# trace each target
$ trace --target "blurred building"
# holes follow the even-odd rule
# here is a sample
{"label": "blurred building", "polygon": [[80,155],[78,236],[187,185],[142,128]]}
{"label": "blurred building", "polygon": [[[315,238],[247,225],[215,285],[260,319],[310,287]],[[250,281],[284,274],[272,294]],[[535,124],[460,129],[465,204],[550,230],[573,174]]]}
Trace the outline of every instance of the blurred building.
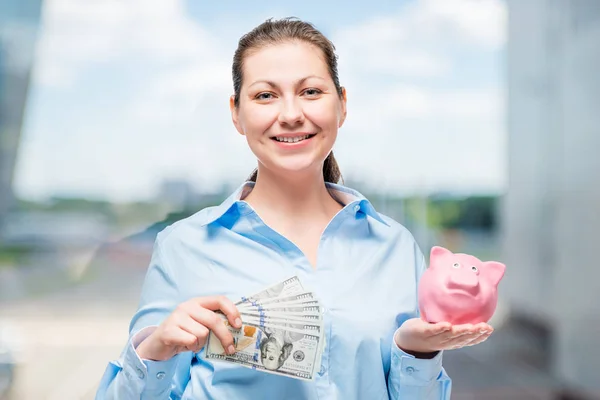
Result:
{"label": "blurred building", "polygon": [[41,11],[41,0],[0,0],[0,222],[13,201],[12,182],[28,90]]}
{"label": "blurred building", "polygon": [[556,379],[568,386],[600,395],[600,299],[600,269],[598,258],[600,231],[600,80],[600,0],[509,0],[508,79],[509,189],[503,207],[504,252],[508,266],[502,293],[509,301],[512,312],[547,329],[549,370]]}

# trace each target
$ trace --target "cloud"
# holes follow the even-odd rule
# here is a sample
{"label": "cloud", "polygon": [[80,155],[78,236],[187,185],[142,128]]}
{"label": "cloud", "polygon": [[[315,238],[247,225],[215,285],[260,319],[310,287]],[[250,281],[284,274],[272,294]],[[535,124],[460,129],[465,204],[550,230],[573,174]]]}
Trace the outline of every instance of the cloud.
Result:
{"label": "cloud", "polygon": [[217,39],[209,32],[203,29],[185,13],[183,1],[155,1],[151,3],[141,0],[120,1],[116,0],[46,0],[44,4],[42,34],[39,46],[38,83],[47,85],[73,83],[81,72],[100,63],[109,64],[128,58],[149,59],[153,62],[176,64],[192,63],[207,54],[218,53]]}
{"label": "cloud", "polygon": [[[255,164],[254,157],[232,125],[228,107],[231,84],[231,60],[241,28],[222,24],[209,31],[187,15],[183,1],[49,0],[45,2],[43,30],[34,77],[27,127],[18,166],[17,189],[21,196],[34,197],[57,193],[80,193],[119,200],[151,197],[163,177],[184,177],[206,191],[220,186],[222,181],[237,182],[247,176]],[[345,176],[367,180],[374,188],[383,183],[397,192],[428,188],[500,188],[503,183],[503,95],[500,82],[486,75],[483,82],[475,82],[458,66],[483,53],[496,54],[504,42],[505,7],[501,1],[426,0],[408,3],[395,16],[365,16],[364,23],[344,27],[331,34],[340,55],[340,76],[349,93],[349,115],[335,148]]]}
{"label": "cloud", "polygon": [[506,6],[499,0],[423,0],[416,2],[409,2],[398,14],[375,17],[358,26],[350,26],[335,33],[334,40],[341,58],[340,65],[352,71],[368,71],[372,73],[386,73],[399,77],[413,78],[418,77],[446,77],[450,74],[453,62],[451,51],[467,46],[478,51],[497,50],[504,45],[506,38]]}
{"label": "cloud", "polygon": [[32,197],[54,193],[84,193],[94,196],[125,200],[152,196],[162,177],[187,176],[199,183],[218,184],[221,177],[237,169],[224,167],[223,152],[236,151],[241,161],[240,176],[244,176],[254,162],[241,137],[234,130],[229,117],[228,98],[232,90],[230,71],[231,45],[218,36],[220,32],[208,32],[186,14],[183,1],[48,0],[45,4],[43,26],[34,76],[29,118],[17,170],[17,189],[22,195]]}
{"label": "cloud", "polygon": [[[338,158],[348,173],[363,180],[374,189],[384,185],[396,191],[437,190],[502,190],[505,184],[504,167],[505,160],[504,101],[503,82],[499,81],[497,73],[486,73],[489,64],[477,65],[483,54],[490,54],[501,69],[499,53],[506,40],[506,9],[501,1],[424,0],[407,4],[397,15],[379,16],[336,32],[333,39],[340,56],[340,78],[348,88],[349,116],[338,144]],[[473,70],[485,78],[475,80]]]}

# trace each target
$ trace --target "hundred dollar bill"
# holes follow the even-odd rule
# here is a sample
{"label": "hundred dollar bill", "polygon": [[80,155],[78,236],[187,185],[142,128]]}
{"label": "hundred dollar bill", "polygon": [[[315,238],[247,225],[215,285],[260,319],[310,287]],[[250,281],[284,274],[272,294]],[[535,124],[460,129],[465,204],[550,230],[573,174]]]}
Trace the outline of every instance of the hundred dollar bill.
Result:
{"label": "hundred dollar bill", "polygon": [[301,293],[305,291],[298,277],[296,275],[281,282],[271,286],[264,290],[248,297],[243,297],[234,305],[238,306],[245,303],[250,303],[269,298],[284,297],[292,295],[297,293]]}
{"label": "hundred dollar bill", "polygon": [[255,301],[242,303],[243,304],[238,305],[238,309],[243,310],[241,309],[260,306],[263,307],[267,305],[279,304],[279,307],[287,307],[291,305],[296,305],[303,304],[309,302],[316,301],[315,295],[311,292],[302,292],[294,295],[282,297],[261,299]]}
{"label": "hundred dollar bill", "polygon": [[205,347],[204,357],[209,360],[223,361],[265,372],[305,380],[313,380],[320,365],[323,346],[320,330],[303,323],[298,324],[272,325],[265,325],[244,321],[242,328],[238,329],[231,326],[225,317],[221,316],[225,325],[233,335],[236,351],[233,355],[227,355],[218,339],[211,331]]}
{"label": "hundred dollar bill", "polygon": [[288,312],[290,313],[282,312],[260,311],[248,310],[250,311],[246,311],[240,312],[242,319],[247,316],[251,317],[269,319],[276,318],[280,318],[292,320],[305,321],[322,321],[322,315],[317,313],[313,314],[312,313]]}
{"label": "hundred dollar bill", "polygon": [[275,303],[263,305],[262,304],[250,305],[243,305],[239,307],[240,309],[258,311],[258,312],[277,311],[285,311],[289,310],[290,312],[315,313],[321,314],[322,312],[320,303],[316,300],[312,300],[310,301],[306,301],[299,304],[297,303],[288,304],[284,303]]}
{"label": "hundred dollar bill", "polygon": [[255,324],[262,328],[263,327],[278,329],[284,329],[291,332],[302,333],[311,333],[317,335],[321,335],[322,333],[323,327],[320,321],[296,321],[288,319],[276,318],[263,318],[246,316],[242,318],[242,323],[246,322],[251,324]]}

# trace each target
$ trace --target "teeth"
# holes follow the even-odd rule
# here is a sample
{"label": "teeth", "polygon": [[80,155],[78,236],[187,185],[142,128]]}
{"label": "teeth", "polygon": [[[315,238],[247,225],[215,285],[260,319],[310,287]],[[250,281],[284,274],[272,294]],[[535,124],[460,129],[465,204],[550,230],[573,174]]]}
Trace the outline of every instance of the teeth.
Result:
{"label": "teeth", "polygon": [[311,135],[304,135],[306,136],[292,137],[275,137],[275,141],[276,140],[280,142],[295,143],[306,139]]}

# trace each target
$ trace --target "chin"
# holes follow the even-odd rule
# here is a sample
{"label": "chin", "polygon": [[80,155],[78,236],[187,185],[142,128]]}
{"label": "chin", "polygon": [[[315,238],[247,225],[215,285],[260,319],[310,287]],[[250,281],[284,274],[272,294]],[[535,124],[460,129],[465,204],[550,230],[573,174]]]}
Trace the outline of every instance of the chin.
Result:
{"label": "chin", "polygon": [[286,157],[287,159],[274,160],[268,164],[272,170],[277,171],[283,172],[291,174],[295,174],[308,173],[312,171],[321,171],[322,167],[323,161],[314,158]]}

